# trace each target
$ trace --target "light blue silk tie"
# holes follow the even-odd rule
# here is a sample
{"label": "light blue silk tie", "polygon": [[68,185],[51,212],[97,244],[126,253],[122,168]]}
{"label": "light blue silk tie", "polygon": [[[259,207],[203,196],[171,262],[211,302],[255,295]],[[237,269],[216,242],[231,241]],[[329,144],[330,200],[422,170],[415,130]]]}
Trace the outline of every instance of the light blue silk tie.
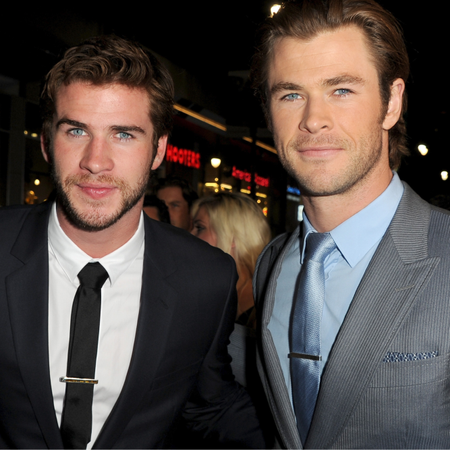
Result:
{"label": "light blue silk tie", "polygon": [[336,246],[333,239],[329,233],[312,233],[307,236],[304,261],[301,269],[296,300],[292,317],[290,339],[290,362],[293,400],[299,433],[303,444],[305,444],[315,407],[320,383],[321,348],[320,343],[320,332],[325,292],[324,261]]}

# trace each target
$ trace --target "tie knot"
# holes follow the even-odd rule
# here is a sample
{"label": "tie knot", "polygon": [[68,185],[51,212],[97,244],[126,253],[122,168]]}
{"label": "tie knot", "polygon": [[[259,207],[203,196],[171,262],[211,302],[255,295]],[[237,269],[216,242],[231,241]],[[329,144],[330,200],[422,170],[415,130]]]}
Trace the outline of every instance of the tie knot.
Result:
{"label": "tie knot", "polygon": [[78,277],[80,281],[80,286],[96,289],[101,289],[108,277],[108,273],[100,263],[96,262],[86,264],[83,269],[79,272]]}
{"label": "tie knot", "polygon": [[307,238],[306,244],[306,248],[305,259],[310,260],[317,262],[323,263],[326,257],[332,252],[336,245],[333,239],[329,233],[310,233]]}

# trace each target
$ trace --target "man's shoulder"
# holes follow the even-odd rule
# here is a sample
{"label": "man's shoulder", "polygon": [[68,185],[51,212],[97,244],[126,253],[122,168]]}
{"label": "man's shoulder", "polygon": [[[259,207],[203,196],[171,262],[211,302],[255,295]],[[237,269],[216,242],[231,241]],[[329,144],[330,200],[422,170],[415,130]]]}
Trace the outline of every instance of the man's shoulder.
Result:
{"label": "man's shoulder", "polygon": [[437,234],[447,234],[450,230],[450,211],[440,208],[429,203],[423,199],[412,189],[405,183],[405,191],[393,222],[398,222],[403,228],[406,224],[410,228],[417,228],[417,232],[421,230],[428,234],[430,237]]}
{"label": "man's shoulder", "polygon": [[206,265],[210,261],[218,260],[228,264],[232,258],[221,250],[216,248],[194,236],[182,229],[146,218],[145,220],[146,242],[146,252],[154,252],[161,256],[163,254],[168,257],[172,258],[177,262],[182,262],[183,265],[205,263]]}
{"label": "man's shoulder", "polygon": [[16,218],[27,214],[36,206],[32,205],[13,205],[11,206],[4,206],[0,208],[0,215],[3,219],[7,220],[9,218]]}
{"label": "man's shoulder", "polygon": [[450,222],[450,211],[433,205],[430,205],[431,213],[437,220],[442,221],[445,223],[449,224]]}
{"label": "man's shoulder", "polygon": [[47,216],[50,205],[46,203],[35,205],[19,205],[5,206],[0,208],[0,221],[1,225],[0,230],[0,235],[4,235],[7,233],[16,233],[20,230],[23,223],[30,215],[39,215],[43,214]]}
{"label": "man's shoulder", "polygon": [[391,237],[396,248],[405,263],[410,263],[433,256],[442,257],[447,260],[450,258],[450,212],[432,205],[427,202],[416,193],[404,182],[404,193],[387,233]]}
{"label": "man's shoulder", "polygon": [[44,211],[48,210],[51,206],[51,202],[45,202],[40,204],[30,205],[13,205],[0,207],[0,215],[3,217],[19,217],[23,215],[26,215],[33,211]]}
{"label": "man's shoulder", "polygon": [[430,204],[431,209],[430,218],[430,222],[428,234],[429,250],[430,255],[436,255],[445,256],[446,258],[450,257],[450,211],[431,205]]}

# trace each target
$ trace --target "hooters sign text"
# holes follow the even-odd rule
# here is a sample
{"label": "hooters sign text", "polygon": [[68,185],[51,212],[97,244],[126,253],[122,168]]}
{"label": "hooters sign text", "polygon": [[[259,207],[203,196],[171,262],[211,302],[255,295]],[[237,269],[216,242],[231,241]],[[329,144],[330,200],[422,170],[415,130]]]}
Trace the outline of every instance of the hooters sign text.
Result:
{"label": "hooters sign text", "polygon": [[166,154],[166,160],[172,162],[184,165],[188,167],[192,167],[197,169],[200,168],[200,154],[191,150],[179,148],[168,143]]}

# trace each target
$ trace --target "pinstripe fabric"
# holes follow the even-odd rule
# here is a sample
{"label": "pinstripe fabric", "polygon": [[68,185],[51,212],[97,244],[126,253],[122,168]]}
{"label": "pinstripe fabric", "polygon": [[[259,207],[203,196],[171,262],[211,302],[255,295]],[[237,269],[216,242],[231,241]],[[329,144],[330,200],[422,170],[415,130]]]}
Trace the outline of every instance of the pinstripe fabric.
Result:
{"label": "pinstripe fabric", "polygon": [[[417,196],[409,187],[405,185],[405,192],[395,216],[380,244],[358,288],[331,352],[323,376],[306,448],[450,448],[450,213],[433,208]],[[437,352],[436,357],[421,361],[382,363],[388,352],[408,353]],[[275,366],[270,372],[262,368],[273,393],[278,393],[273,384],[281,381],[270,378],[277,365],[276,358],[267,364]],[[268,314],[266,307],[273,302],[275,280],[271,277],[272,290],[266,292],[263,316]],[[282,445],[293,448],[294,434],[283,439]],[[264,333],[262,346],[265,359],[275,357],[268,353]],[[277,412],[283,409],[278,399],[273,399]],[[285,434],[291,431],[289,424],[283,423]],[[282,253],[273,268],[280,264]],[[261,287],[257,280],[254,286]]]}
{"label": "pinstripe fabric", "polygon": [[[257,286],[257,277],[254,278],[253,290],[255,294],[262,290],[260,284],[268,282],[266,289],[266,298],[271,300],[264,304],[264,308],[258,308],[258,302],[262,303],[264,299],[255,295],[255,302],[257,309],[261,312],[259,321],[261,325],[260,330],[263,346],[258,345],[257,364],[280,438],[282,446],[289,448],[303,448],[298,433],[295,416],[291,406],[288,392],[280,365],[277,352],[270,332],[267,328],[273,311],[277,278],[281,270],[283,259],[288,250],[299,237],[300,228],[299,226],[286,243],[286,235],[281,235],[272,241],[273,247],[269,245],[261,255],[255,269],[255,274],[260,270],[266,273],[270,270],[269,266],[273,266],[270,279],[265,277],[260,279]],[[283,249],[278,258],[278,252],[283,245]],[[276,262],[272,257],[275,253],[277,257]],[[264,257],[269,260],[269,265],[265,262]],[[262,269],[259,264],[265,264]]]}

